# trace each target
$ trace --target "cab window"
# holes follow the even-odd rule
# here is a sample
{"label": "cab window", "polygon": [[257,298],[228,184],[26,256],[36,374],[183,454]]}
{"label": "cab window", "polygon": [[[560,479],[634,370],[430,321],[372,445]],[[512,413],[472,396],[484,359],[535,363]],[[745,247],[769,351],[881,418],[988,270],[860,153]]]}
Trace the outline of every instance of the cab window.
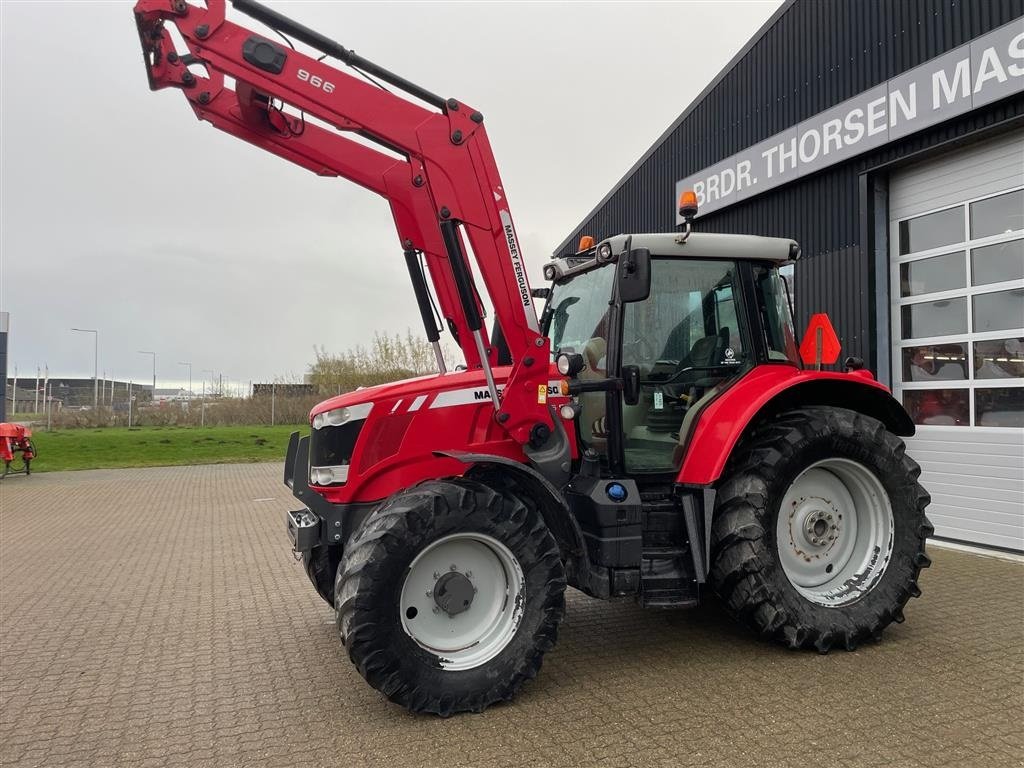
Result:
{"label": "cab window", "polygon": [[[578,353],[583,356],[585,367],[578,377],[583,380],[607,378],[607,347],[609,328],[610,300],[615,272],[614,264],[581,273],[555,285],[544,314],[545,333],[552,339],[552,353]],[[582,409],[579,421],[579,436],[584,446],[601,455],[607,455],[606,408],[606,396],[603,392],[582,393],[578,400]]]}
{"label": "cab window", "polygon": [[637,365],[640,371],[641,395],[639,404],[623,406],[625,462],[629,472],[665,472],[677,469],[682,457],[681,439],[685,439],[689,419],[706,398],[713,396],[723,384],[740,375],[749,367],[745,327],[742,318],[735,262],[720,260],[652,259],[652,288],[648,300],[627,305],[624,309],[622,365]]}
{"label": "cab window", "polygon": [[777,268],[763,265],[754,265],[753,270],[756,297],[769,361],[789,362],[800,365],[800,358],[790,308],[790,299],[785,282],[780,275]]}

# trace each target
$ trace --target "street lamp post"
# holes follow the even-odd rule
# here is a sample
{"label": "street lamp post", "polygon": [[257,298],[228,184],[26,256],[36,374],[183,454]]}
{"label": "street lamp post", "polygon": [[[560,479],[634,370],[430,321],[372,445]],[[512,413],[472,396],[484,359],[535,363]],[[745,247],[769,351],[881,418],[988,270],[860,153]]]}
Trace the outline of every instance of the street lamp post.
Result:
{"label": "street lamp post", "polygon": [[[201,409],[201,426],[205,426],[206,391],[206,379],[204,375],[203,384],[203,389]],[[211,387],[213,382],[214,371],[211,369],[203,369],[202,374],[209,374],[211,379]]]}
{"label": "street lamp post", "polygon": [[152,384],[153,386],[152,399],[155,404],[156,400],[156,355],[155,351],[138,351],[139,354],[152,355]]}
{"label": "street lamp post", "polygon": [[188,370],[188,401],[191,402],[192,398],[192,362],[179,362],[179,365],[187,366]]}
{"label": "street lamp post", "polygon": [[94,334],[94,410],[98,411],[99,397],[98,364],[98,330],[94,329],[88,329],[72,328],[71,330],[75,332],[91,333]]}

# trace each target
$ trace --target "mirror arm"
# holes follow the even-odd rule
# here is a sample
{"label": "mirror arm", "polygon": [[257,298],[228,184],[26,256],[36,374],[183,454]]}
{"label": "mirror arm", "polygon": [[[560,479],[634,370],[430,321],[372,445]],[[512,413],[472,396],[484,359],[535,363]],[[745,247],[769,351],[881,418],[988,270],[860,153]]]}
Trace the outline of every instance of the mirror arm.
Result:
{"label": "mirror arm", "polygon": [[623,381],[621,378],[614,377],[598,380],[585,380],[587,381],[574,380],[569,382],[569,391],[570,395],[574,395],[591,392],[598,392],[617,391],[623,389]]}

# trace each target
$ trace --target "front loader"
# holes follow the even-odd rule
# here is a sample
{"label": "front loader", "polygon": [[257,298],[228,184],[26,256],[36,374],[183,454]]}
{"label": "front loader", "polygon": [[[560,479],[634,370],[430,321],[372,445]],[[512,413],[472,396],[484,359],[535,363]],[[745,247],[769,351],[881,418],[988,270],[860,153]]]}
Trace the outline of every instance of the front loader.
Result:
{"label": "front loader", "polygon": [[[291,436],[283,479],[304,506],[286,517],[290,543],[317,591],[333,607],[347,655],[370,684],[410,710],[448,715],[511,699],[556,641],[567,584],[595,598],[629,597],[657,609],[692,607],[715,593],[729,613],[764,637],[804,650],[854,649],[902,617],[927,558],[927,495],[900,438],[915,431],[904,409],[858,360],[847,360],[845,373],[820,370],[837,352],[830,326],[821,324],[799,354],[782,267],[798,258],[798,245],[786,239],[690,232],[696,200],[683,194],[684,232],[586,237],[577,254],[545,265],[549,288],[531,289],[511,212],[480,112],[455,99],[442,98],[252,0],[233,0],[234,8],[269,27],[266,35],[227,21],[225,1],[138,0],[135,13],[151,88],[180,89],[200,119],[316,173],[350,179],[388,200],[426,334],[437,355],[438,374],[359,390],[326,400],[311,411],[309,437]],[[449,370],[438,339],[447,331],[461,352],[460,370]],[[484,293],[494,310],[493,334],[483,324]],[[292,39],[314,49],[316,57],[293,48]],[[546,298],[540,318],[533,298]]]}

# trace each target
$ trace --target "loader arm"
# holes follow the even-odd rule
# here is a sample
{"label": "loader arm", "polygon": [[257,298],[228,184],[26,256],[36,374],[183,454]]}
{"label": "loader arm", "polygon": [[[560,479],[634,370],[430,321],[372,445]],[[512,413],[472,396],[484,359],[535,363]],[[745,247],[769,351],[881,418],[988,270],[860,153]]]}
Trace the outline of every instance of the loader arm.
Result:
{"label": "loader arm", "polygon": [[[458,304],[458,294],[445,256],[440,231],[434,226],[422,232],[418,222],[432,220],[429,197],[408,182],[410,172],[423,176],[422,165],[414,161],[401,161],[313,124],[283,113],[268,113],[262,98],[249,86],[240,83],[237,92],[223,87],[223,74],[213,71],[206,91],[184,91],[198,118],[210,122],[214,127],[277,155],[321,176],[344,177],[388,200],[403,249],[419,268],[416,243],[423,243],[421,251],[437,293],[443,316],[455,339],[464,341],[463,352],[468,367],[480,367],[479,355]],[[437,347],[438,335],[428,298],[423,319],[428,339]],[[438,360],[443,369],[443,358],[438,354]]]}
{"label": "loader arm", "polygon": [[[479,112],[452,99],[443,99],[359,57],[330,40],[251,0],[232,0],[235,8],[349,65],[371,73],[426,104],[427,108],[225,19],[225,0],[208,0],[205,8],[179,0],[138,0],[135,14],[151,89],[179,88],[198,116],[218,128],[321,175],[345,177],[388,199],[430,341],[436,344],[437,334],[423,284],[418,286],[414,261],[422,252],[443,315],[471,367],[482,366],[490,389],[497,421],[518,444],[539,447],[553,426],[545,401],[550,343],[540,332],[524,264],[507,199]],[[465,250],[467,240],[511,354],[512,368],[502,393],[497,390],[491,369],[497,358],[482,323],[481,300]],[[337,133],[276,107],[275,99],[333,127]],[[188,51],[177,50],[167,24],[175,25]],[[351,132],[380,145],[383,152],[342,135]],[[203,65],[206,75],[188,71],[193,64]],[[234,79],[233,91],[225,79]]]}

